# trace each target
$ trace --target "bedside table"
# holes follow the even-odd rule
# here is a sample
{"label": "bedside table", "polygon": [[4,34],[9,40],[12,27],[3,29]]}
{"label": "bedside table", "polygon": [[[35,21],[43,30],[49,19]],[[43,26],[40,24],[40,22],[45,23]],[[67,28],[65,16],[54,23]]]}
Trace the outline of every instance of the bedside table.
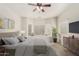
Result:
{"label": "bedside table", "polygon": [[0,47],[0,56],[7,56],[9,53],[8,54],[5,47]]}
{"label": "bedside table", "polygon": [[0,47],[0,56],[4,56],[5,48],[4,47]]}

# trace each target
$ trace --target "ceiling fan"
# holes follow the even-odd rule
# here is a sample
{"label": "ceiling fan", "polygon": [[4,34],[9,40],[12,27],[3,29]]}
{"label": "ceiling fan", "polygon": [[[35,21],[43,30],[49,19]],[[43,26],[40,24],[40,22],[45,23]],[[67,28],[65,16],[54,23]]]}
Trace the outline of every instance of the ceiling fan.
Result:
{"label": "ceiling fan", "polygon": [[35,3],[28,3],[28,5],[36,6],[37,7],[32,10],[34,11],[38,10],[39,11],[45,12],[44,8],[42,7],[51,7],[51,4],[47,4],[39,3],[33,4]]}

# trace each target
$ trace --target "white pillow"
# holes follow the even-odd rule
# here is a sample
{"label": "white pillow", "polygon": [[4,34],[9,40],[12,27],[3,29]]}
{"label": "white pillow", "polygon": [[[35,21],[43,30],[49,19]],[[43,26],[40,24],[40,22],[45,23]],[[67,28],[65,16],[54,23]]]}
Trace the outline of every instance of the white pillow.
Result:
{"label": "white pillow", "polygon": [[19,43],[19,40],[17,38],[13,37],[8,37],[10,38],[4,37],[6,38],[2,38],[5,43],[5,44],[10,45],[11,44],[15,44]]}

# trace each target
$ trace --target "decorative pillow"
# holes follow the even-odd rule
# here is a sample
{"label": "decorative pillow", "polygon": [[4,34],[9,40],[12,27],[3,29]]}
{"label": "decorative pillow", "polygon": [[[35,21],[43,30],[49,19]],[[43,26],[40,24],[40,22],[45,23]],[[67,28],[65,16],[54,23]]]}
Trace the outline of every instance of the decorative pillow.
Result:
{"label": "decorative pillow", "polygon": [[13,37],[7,38],[8,37],[1,39],[4,41],[6,45],[15,44],[19,43],[19,40],[17,38]]}
{"label": "decorative pillow", "polygon": [[23,36],[19,36],[18,38],[20,42],[21,42],[25,41],[25,37]]}
{"label": "decorative pillow", "polygon": [[2,39],[1,37],[0,41],[0,45],[5,45],[5,43]]}

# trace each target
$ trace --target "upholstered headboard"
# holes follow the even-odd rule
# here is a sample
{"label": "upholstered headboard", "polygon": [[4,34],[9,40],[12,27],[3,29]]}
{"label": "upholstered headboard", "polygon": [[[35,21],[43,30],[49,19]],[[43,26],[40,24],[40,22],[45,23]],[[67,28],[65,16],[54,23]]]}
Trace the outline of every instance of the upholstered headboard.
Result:
{"label": "upholstered headboard", "polygon": [[2,32],[4,33],[0,33],[0,38],[3,37],[15,37],[19,35],[19,32]]}

